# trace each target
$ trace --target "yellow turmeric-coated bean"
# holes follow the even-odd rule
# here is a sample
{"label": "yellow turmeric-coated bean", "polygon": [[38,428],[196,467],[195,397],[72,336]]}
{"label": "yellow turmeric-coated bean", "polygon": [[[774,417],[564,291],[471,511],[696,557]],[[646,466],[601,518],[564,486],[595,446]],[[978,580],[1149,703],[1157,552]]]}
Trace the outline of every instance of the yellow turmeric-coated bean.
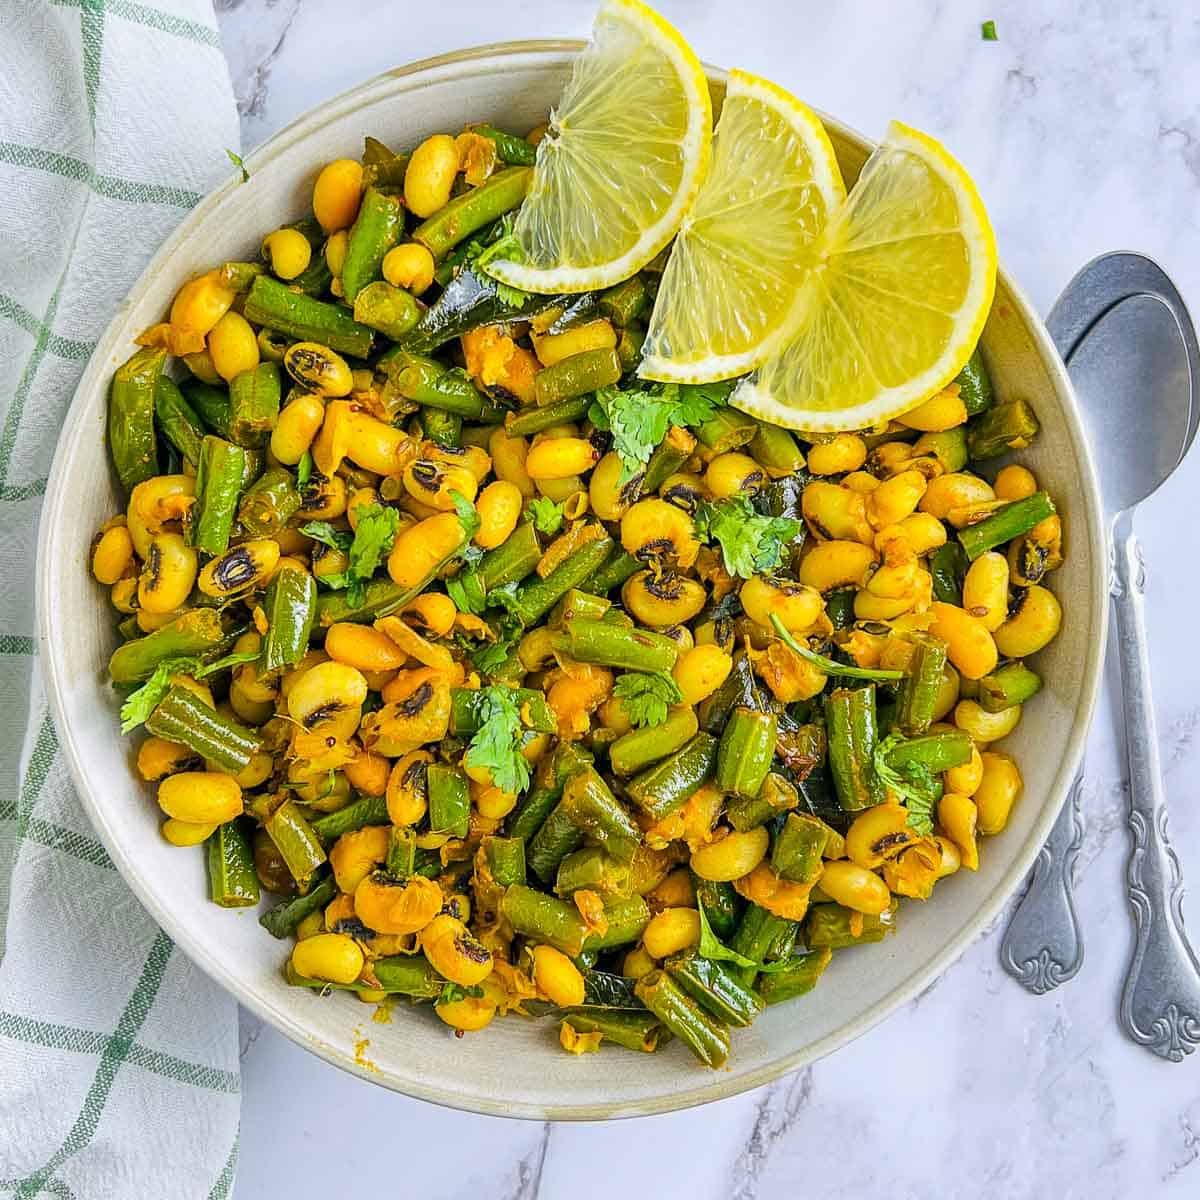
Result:
{"label": "yellow turmeric-coated bean", "polygon": [[293,948],[291,962],[297,974],[305,978],[320,980],[332,983],[347,984],[354,982],[362,971],[365,961],[364,954],[353,938],[341,933],[319,933],[298,942]]}
{"label": "yellow turmeric-coated bean", "polygon": [[362,165],[353,159],[338,159],[323,166],[315,182],[312,201],[313,213],[323,230],[328,234],[347,229],[352,225],[357,214],[362,190]]}
{"label": "yellow turmeric-coated bean", "polygon": [[198,565],[197,551],[186,544],[181,534],[174,533],[159,533],[152,537],[144,566],[139,579],[138,598],[141,609],[150,614],[172,613],[185,603],[196,580]]}
{"label": "yellow turmeric-coated bean", "polygon": [[187,771],[168,776],[160,782],[157,795],[159,806],[168,816],[178,820],[199,823],[223,823],[241,815],[243,808],[242,789],[231,776],[215,772]]}
{"label": "yellow turmeric-coated bean", "polygon": [[805,630],[816,622],[822,613],[824,605],[820,592],[808,585],[756,575],[742,585],[739,597],[746,615],[757,624],[767,629],[773,629],[772,617],[778,617],[790,633]]}
{"label": "yellow turmeric-coated bean", "polygon": [[340,277],[343,268],[348,245],[349,231],[344,229],[330,235],[325,243],[324,254],[327,267],[335,278]]}
{"label": "yellow turmeric-coated bean", "polygon": [[348,622],[339,622],[330,626],[326,634],[325,649],[331,659],[362,672],[391,670],[403,666],[407,660],[407,654],[390,638],[383,633],[369,626]]}
{"label": "yellow turmeric-coated bean", "polygon": [[958,671],[948,662],[945,666],[932,711],[932,721],[940,721],[952,710],[959,698],[961,686],[961,681]]}
{"label": "yellow turmeric-coated bean", "polygon": [[956,472],[942,475],[930,480],[918,506],[921,512],[930,514],[945,522],[953,510],[995,501],[994,491],[986,481],[965,472]]}
{"label": "yellow turmeric-coated bean", "polygon": [[435,1002],[434,1011],[438,1018],[451,1028],[465,1032],[473,1032],[481,1030],[491,1023],[498,1010],[498,1006],[496,1002],[486,997],[478,997],[467,995],[458,999]]}
{"label": "yellow turmeric-coated bean", "polygon": [[259,347],[254,329],[239,312],[230,310],[221,317],[208,335],[207,346],[215,371],[227,382],[243,372],[254,369],[260,361]]}
{"label": "yellow turmeric-coated bean", "polygon": [[840,433],[827,441],[814,444],[808,452],[807,461],[810,473],[821,476],[847,473],[857,471],[865,463],[867,455],[866,444],[860,436],[850,433]]}
{"label": "yellow turmeric-coated bean", "polygon": [[1025,498],[1035,493],[1038,489],[1036,477],[1029,469],[1018,464],[1011,464],[1002,468],[997,475],[994,485],[996,498],[1010,502]]}
{"label": "yellow turmeric-coated bean", "polygon": [[642,940],[646,952],[653,958],[660,960],[698,943],[700,936],[700,922],[698,910],[694,908],[672,907],[664,910],[653,916],[643,931]]}
{"label": "yellow turmeric-coated bean", "polygon": [[929,632],[946,643],[948,656],[951,662],[964,677],[973,680],[981,678],[995,668],[998,660],[997,643],[982,622],[959,607],[941,602],[935,602],[929,607],[934,619]]}
{"label": "yellow turmeric-coated bean", "polygon": [[621,484],[622,463],[616,451],[610,451],[602,457],[592,472],[588,483],[590,507],[602,521],[620,521],[631,505],[634,492],[632,482]]}
{"label": "yellow turmeric-coated bean", "polygon": [[974,800],[964,795],[950,792],[943,795],[938,805],[938,822],[959,851],[962,866],[970,870],[978,870],[978,853],[976,836],[978,813]]}
{"label": "yellow turmeric-coated bean", "polygon": [[449,915],[437,916],[421,933],[420,942],[426,957],[434,969],[451,981],[465,987],[479,985],[493,969],[493,955],[470,933],[462,922]]}
{"label": "yellow turmeric-coated bean", "polygon": [[934,839],[938,846],[940,854],[940,859],[937,871],[937,878],[944,878],[957,872],[962,864],[962,856],[957,846],[948,837],[938,835]]}
{"label": "yellow turmeric-coated bean", "polygon": [[844,540],[871,544],[873,531],[867,519],[866,498],[862,493],[842,485],[820,480],[816,480],[806,486],[802,498],[802,514],[809,528],[816,537],[826,540]]}
{"label": "yellow turmeric-coated bean", "polygon": [[963,609],[977,619],[991,632],[997,631],[1007,618],[1009,578],[1009,566],[1005,556],[995,551],[989,551],[977,558],[967,570],[962,589]]}
{"label": "yellow turmeric-coated bean", "polygon": [[621,518],[620,531],[622,547],[630,554],[643,560],[656,559],[673,561],[685,569],[694,564],[699,552],[699,544],[691,517],[681,509],[665,500],[652,497],[634,503]]}
{"label": "yellow turmeric-coated bean", "polygon": [[453,137],[445,134],[429,136],[412,154],[405,172],[404,189],[405,201],[410,211],[419,218],[426,218],[439,210],[449,201],[455,177],[459,168],[459,154]]}
{"label": "yellow turmeric-coated bean", "polygon": [[740,452],[729,452],[716,455],[708,465],[704,477],[705,484],[710,494],[717,499],[730,497],[757,490],[766,480],[765,472],[753,457]]}
{"label": "yellow turmeric-coated bean", "polygon": [[600,453],[589,439],[575,437],[545,439],[538,442],[529,450],[525,465],[528,475],[536,482],[562,479],[579,475],[591,469],[600,459]]}
{"label": "yellow turmeric-coated bean", "polygon": [[712,881],[731,881],[749,873],[765,858],[769,845],[769,834],[764,826],[743,832],[731,831],[718,839],[699,847],[693,854],[690,863],[691,869],[700,878]]}
{"label": "yellow turmeric-coated bean", "polygon": [[325,418],[325,406],[320,396],[308,393],[301,393],[294,396],[283,408],[270,437],[270,451],[281,464],[289,466],[297,465],[314,440]]}
{"label": "yellow turmeric-coated bean", "polygon": [[688,868],[681,867],[673,870],[659,883],[644,895],[653,908],[696,908],[695,891]]}
{"label": "yellow turmeric-coated bean", "polygon": [[622,965],[622,973],[625,977],[635,979],[641,978],[657,968],[658,964],[648,953],[645,948],[639,945],[625,955]]}
{"label": "yellow turmeric-coated bean", "polygon": [[536,493],[535,486],[526,469],[528,443],[525,438],[509,436],[501,426],[495,430],[489,438],[488,447],[496,478],[516,485],[525,499],[532,498]]}
{"label": "yellow turmeric-coated bean", "polygon": [[539,945],[532,948],[533,976],[537,987],[553,1002],[562,1007],[578,1006],[584,1002],[585,989],[583,976],[567,956],[553,947],[546,945]]}
{"label": "yellow turmeric-coated bean", "polygon": [[982,758],[977,746],[972,743],[971,756],[968,762],[947,770],[942,774],[946,791],[969,797],[973,796],[982,780],[983,770]]}
{"label": "yellow turmeric-coated bean", "polygon": [[152,537],[174,523],[179,523],[194,501],[195,480],[185,475],[164,475],[150,478],[136,485],[131,492],[126,515],[126,524],[136,553],[143,560],[147,558]]}
{"label": "yellow turmeric-coated bean", "polygon": [[398,759],[391,770],[386,789],[387,805],[390,819],[396,826],[412,826],[422,820],[427,810],[427,793],[426,770],[433,757],[428,751],[416,750]]}
{"label": "yellow turmeric-coated bean", "polygon": [[622,587],[621,595],[624,606],[639,621],[655,629],[670,627],[690,621],[705,605],[707,594],[702,584],[695,580],[668,573],[659,575],[651,570],[635,573]]}
{"label": "yellow turmeric-coated bean", "polygon": [[1053,593],[1038,584],[1017,592],[1016,610],[995,632],[996,645],[1005,657],[1022,658],[1034,654],[1046,646],[1060,631],[1062,616],[1061,606]]}
{"label": "yellow turmeric-coated bean", "polygon": [[262,243],[262,255],[269,263],[274,274],[282,280],[289,281],[301,275],[311,263],[312,249],[308,239],[296,228],[280,228],[267,236]]}
{"label": "yellow turmeric-coated bean", "polygon": [[278,543],[269,537],[240,543],[208,562],[199,573],[198,585],[201,592],[212,597],[230,597],[264,586],[273,573],[280,557]]}
{"label": "yellow turmeric-coated bean", "polygon": [[522,510],[523,498],[519,488],[513,483],[497,480],[487,486],[479,496],[476,505],[480,526],[474,537],[475,543],[483,549],[492,549],[506,541],[515,528]]}
{"label": "yellow turmeric-coated bean", "polygon": [[199,845],[208,839],[218,826],[211,822],[204,823],[178,820],[174,818],[168,818],[160,828],[161,835],[169,844],[179,847],[189,847]]}
{"label": "yellow turmeric-coated bean", "polygon": [[394,286],[408,290],[416,295],[423,293],[433,282],[435,266],[432,253],[424,246],[414,241],[391,248],[384,257],[381,270],[385,280]]}
{"label": "yellow turmeric-coated bean", "polygon": [[404,607],[403,612],[405,616],[428,636],[435,638],[447,636],[453,628],[457,614],[457,609],[449,596],[439,593],[423,593]]}
{"label": "yellow turmeric-coated bean", "polygon": [[954,711],[954,722],[957,727],[970,735],[975,742],[985,744],[1000,740],[1013,731],[1019,722],[1022,714],[1022,705],[1016,704],[997,712],[987,712],[973,699],[964,699],[959,701]]}
{"label": "yellow turmeric-coated bean", "polygon": [[355,668],[329,660],[309,668],[290,688],[286,697],[289,716],[310,731],[344,737],[350,737],[357,728],[362,706],[367,694],[367,684],[361,672]]}
{"label": "yellow turmeric-coated bean", "polygon": [[978,812],[978,830],[985,835],[994,835],[1003,831],[1007,824],[1013,807],[1020,795],[1023,785],[1022,776],[1015,762],[1009,755],[985,750],[981,755],[983,770],[982,778],[973,798]]}
{"label": "yellow turmeric-coated bean", "polygon": [[844,907],[869,915],[878,915],[886,910],[890,903],[890,892],[886,884],[879,876],[861,866],[846,860],[827,861],[818,881],[822,891],[834,901]]}
{"label": "yellow turmeric-coated bean", "polygon": [[347,779],[353,788],[362,795],[373,796],[385,795],[391,764],[387,758],[356,746],[355,758],[345,765],[344,770]]}
{"label": "yellow turmeric-coated bean", "polygon": [[116,610],[125,614],[134,614],[137,610],[137,586],[138,582],[136,576],[130,575],[118,580],[112,587],[110,593],[110,600]]}
{"label": "yellow turmeric-coated bean", "polygon": [[963,424],[967,418],[966,407],[959,394],[958,385],[952,384],[913,409],[896,418],[903,426],[923,432],[941,432]]}
{"label": "yellow turmeric-coated bean", "polygon": [[899,523],[915,512],[927,489],[927,480],[921,472],[916,470],[903,470],[884,481],[868,497],[866,503],[867,516],[872,525],[878,528]]}
{"label": "yellow turmeric-coated bean", "polygon": [[419,502],[436,511],[454,512],[455,508],[454,492],[467,502],[475,501],[478,486],[475,477],[471,471],[464,466],[427,459],[416,459],[404,468],[402,478],[409,495]]}
{"label": "yellow turmeric-coated bean", "polygon": [[293,343],[284,354],[283,363],[288,374],[299,386],[325,397],[334,398],[347,396],[353,388],[353,374],[351,368],[341,356],[326,346],[318,342],[305,341]]}
{"label": "yellow turmeric-coated bean", "polygon": [[570,328],[558,334],[534,335],[534,348],[539,361],[545,366],[552,366],[566,358],[587,351],[616,348],[617,336],[612,324],[606,319],[600,318]]}
{"label": "yellow turmeric-coated bean", "polygon": [[134,550],[132,539],[126,524],[112,524],[99,535],[92,553],[92,572],[97,581],[106,585],[115,585],[132,565]]}
{"label": "yellow turmeric-coated bean", "polygon": [[[947,532],[942,522],[930,514],[918,512],[904,518],[897,526],[891,527],[899,530],[901,535],[909,544],[914,552],[919,556],[927,554],[945,544],[947,539]],[[880,538],[885,531],[881,530]]]}
{"label": "yellow turmeric-coated bean", "polygon": [[146,781],[157,781],[168,775],[175,773],[196,762],[196,755],[190,748],[152,735],[146,739],[138,749],[136,764],[139,775]]}
{"label": "yellow turmeric-coated bean", "polygon": [[353,894],[360,883],[387,857],[390,841],[389,829],[385,826],[367,826],[362,829],[348,832],[340,836],[329,851],[329,859],[339,890],[346,894]]}
{"label": "yellow turmeric-coated bean", "polygon": [[170,323],[176,331],[190,335],[197,343],[191,349],[198,351],[203,348],[202,340],[216,325],[233,303],[235,293],[220,283],[217,270],[213,270],[189,281],[182,286],[173,301],[170,313]]}
{"label": "yellow turmeric-coated bean", "polygon": [[875,551],[870,547],[859,542],[840,540],[820,542],[808,550],[802,559],[797,575],[800,582],[823,593],[836,588],[848,586],[862,586],[876,559]]}
{"label": "yellow turmeric-coated bean", "polygon": [[869,870],[875,870],[886,860],[894,857],[919,840],[919,835],[908,824],[908,811],[902,804],[888,802],[876,805],[863,811],[856,816],[845,834],[845,852],[853,863]]}
{"label": "yellow turmeric-coated bean", "polygon": [[388,559],[388,572],[393,581],[402,588],[411,588],[419,585],[444,561],[460,547],[465,539],[462,526],[454,512],[445,512],[429,517],[397,535]]}
{"label": "yellow turmeric-coated bean", "polygon": [[678,656],[672,675],[682,695],[682,702],[687,705],[695,705],[715,692],[727,678],[732,668],[732,657],[717,645],[697,645]]}

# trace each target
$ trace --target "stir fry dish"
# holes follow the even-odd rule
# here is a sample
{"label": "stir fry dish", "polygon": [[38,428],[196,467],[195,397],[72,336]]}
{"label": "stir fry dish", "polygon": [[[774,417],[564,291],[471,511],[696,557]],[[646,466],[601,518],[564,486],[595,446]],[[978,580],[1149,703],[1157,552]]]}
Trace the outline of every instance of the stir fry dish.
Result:
{"label": "stir fry dish", "polygon": [[1061,517],[1030,469],[1001,457],[1030,445],[1039,425],[1027,400],[994,389],[978,342],[995,284],[994,244],[978,197],[959,165],[927,137],[897,125],[848,193],[820,119],[774,85],[734,72],[716,124],[703,72],[678,34],[635,0],[609,0],[550,125],[522,135],[479,123],[398,151],[368,136],[361,158],[328,162],[314,176],[311,211],[264,234],[259,255],[190,278],[112,381],[108,443],[127,506],[98,532],[89,566],[117,613],[121,640],[109,663],[124,733],[139,730],[135,771],[154,791],[168,844],[203,848],[214,903],[263,911],[289,983],[315,994],[422,1003],[458,1033],[483,1029],[498,1013],[548,1019],[563,1048],[578,1055],[608,1044],[650,1053],[675,1037],[709,1068],[726,1063],[732,1031],[814,987],[836,951],[888,937],[906,902],[928,901],[940,880],[978,866],[980,838],[1001,834],[1023,789],[1019,764],[999,746],[1043,684],[1029,660],[1058,633],[1062,612],[1046,580],[1063,559]]}

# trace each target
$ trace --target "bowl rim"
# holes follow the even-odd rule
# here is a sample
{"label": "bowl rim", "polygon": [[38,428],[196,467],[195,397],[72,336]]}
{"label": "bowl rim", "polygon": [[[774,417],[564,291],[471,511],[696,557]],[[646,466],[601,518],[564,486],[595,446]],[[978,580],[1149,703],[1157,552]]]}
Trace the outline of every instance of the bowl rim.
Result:
{"label": "bowl rim", "polygon": [[[36,633],[48,702],[75,789],[92,824],[118,870],[143,907],[189,959],[256,1016],[329,1063],[363,1079],[414,1098],[473,1113],[536,1120],[600,1120],[677,1111],[741,1094],[823,1057],[859,1037],[916,996],[955,962],[990,924],[1026,876],[1057,817],[1082,757],[1100,686],[1108,621],[1105,536],[1099,489],[1089,440],[1071,381],[1040,316],[1002,266],[997,275],[1021,315],[1057,393],[1072,437],[1084,520],[1091,557],[1090,588],[1099,623],[1083,664],[1070,738],[1038,817],[1009,869],[972,916],[926,965],[913,971],[886,996],[860,1016],[804,1049],[784,1054],[754,1070],[729,1078],[722,1076],[638,1102],[543,1104],[492,1099],[428,1085],[414,1075],[402,1078],[354,1058],[314,1034],[242,983],[223,961],[195,942],[189,929],[157,897],[107,818],[105,805],[95,791],[66,715],[65,696],[69,681],[59,655],[51,593],[49,531],[70,515],[70,493],[66,471],[67,448],[80,436],[84,408],[73,399],[55,448],[38,531],[36,577]],[[487,44],[422,59],[382,72],[331,97],[296,117],[245,157],[248,169],[260,168],[319,129],[412,77],[469,64],[501,69],[504,60],[522,55],[554,59],[577,53],[586,43],[579,39],[534,39]],[[86,395],[107,385],[113,352],[132,299],[167,265],[193,225],[219,206],[242,182],[235,176],[206,195],[156,251],[99,339],[75,391]],[[848,140],[872,149],[877,143],[818,109],[822,122]],[[723,81],[727,71],[705,63],[709,81]]]}

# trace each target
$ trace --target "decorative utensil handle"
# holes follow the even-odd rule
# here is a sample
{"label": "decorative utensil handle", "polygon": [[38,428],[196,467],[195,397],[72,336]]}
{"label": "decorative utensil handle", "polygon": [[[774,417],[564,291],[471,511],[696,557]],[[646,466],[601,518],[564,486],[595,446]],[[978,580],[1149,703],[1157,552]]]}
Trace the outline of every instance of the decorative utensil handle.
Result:
{"label": "decorative utensil handle", "polygon": [[1083,962],[1083,944],[1073,902],[1074,870],[1083,835],[1080,805],[1084,778],[1082,767],[1072,784],[1069,796],[1034,864],[1027,889],[1011,917],[1000,948],[1001,965],[1028,990],[1040,996],[1074,977]]}
{"label": "decorative utensil handle", "polygon": [[1145,568],[1129,512],[1119,515],[1114,526],[1112,592],[1115,605],[1130,785],[1129,820],[1134,845],[1127,870],[1127,885],[1135,923],[1134,951],[1121,999],[1120,1020],[1132,1038],[1167,1060],[1179,1061],[1200,1043],[1200,967],[1185,935],[1181,904],[1183,888],[1179,863],[1168,838],[1166,805],[1151,690],[1144,612]]}

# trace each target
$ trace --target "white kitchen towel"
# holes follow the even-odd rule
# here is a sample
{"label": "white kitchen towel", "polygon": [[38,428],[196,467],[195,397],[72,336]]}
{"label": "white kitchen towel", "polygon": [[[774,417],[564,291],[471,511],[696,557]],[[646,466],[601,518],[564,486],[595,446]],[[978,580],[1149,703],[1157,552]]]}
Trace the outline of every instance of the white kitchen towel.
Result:
{"label": "white kitchen towel", "polygon": [[236,1004],[184,957],[134,900],[96,838],[72,789],[41,686],[34,644],[33,581],[39,513],[55,441],[91,348],[156,247],[212,185],[233,168],[224,150],[238,148],[238,123],[229,77],[209,0],[0,0],[0,1198],[60,1197],[78,1200],[182,1200],[229,1195],[236,1166],[239,1088]]}

